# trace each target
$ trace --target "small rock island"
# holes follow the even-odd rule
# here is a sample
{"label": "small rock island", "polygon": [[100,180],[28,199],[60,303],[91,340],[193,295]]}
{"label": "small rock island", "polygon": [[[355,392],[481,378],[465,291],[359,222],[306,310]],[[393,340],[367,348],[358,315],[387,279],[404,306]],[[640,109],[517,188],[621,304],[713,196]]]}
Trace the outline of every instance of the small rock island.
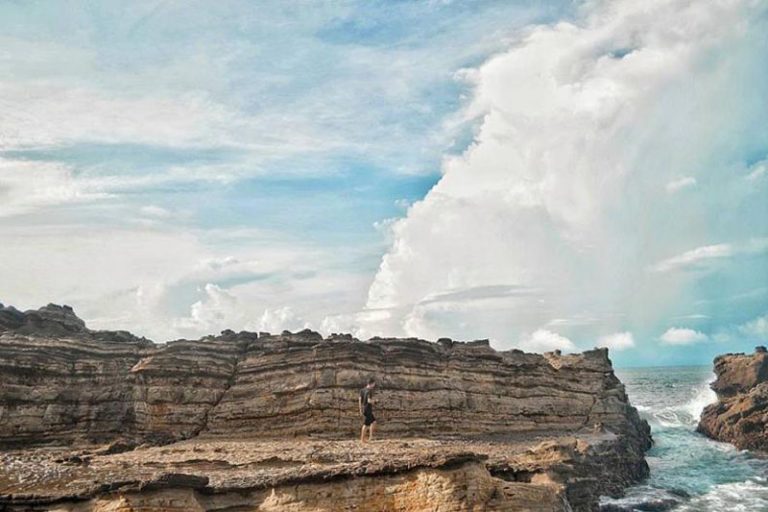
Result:
{"label": "small rock island", "polygon": [[737,448],[768,452],[768,350],[762,346],[758,346],[753,354],[727,354],[719,356],[714,360],[714,370],[717,377],[711,386],[718,396],[718,402],[707,406],[702,413],[698,427],[698,431],[713,439],[734,444]]}
{"label": "small rock island", "polygon": [[[123,331],[92,331],[69,307],[53,305],[24,312],[0,304],[0,510],[52,510],[61,512],[134,511],[354,511],[363,512],[470,511],[596,511],[600,495],[616,496],[649,473],[644,455],[651,445],[650,428],[631,405],[604,348],[571,355],[496,351],[484,340],[468,342],[383,338],[360,341],[347,334],[324,337],[310,330],[277,334],[225,331],[216,336],[158,344]],[[377,379],[378,441],[360,444],[357,393],[371,375]]]}

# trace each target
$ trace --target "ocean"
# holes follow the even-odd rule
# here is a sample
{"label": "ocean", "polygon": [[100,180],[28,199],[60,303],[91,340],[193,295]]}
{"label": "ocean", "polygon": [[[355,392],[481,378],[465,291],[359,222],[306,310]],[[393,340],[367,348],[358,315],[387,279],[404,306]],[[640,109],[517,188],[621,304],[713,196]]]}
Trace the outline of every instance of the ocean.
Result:
{"label": "ocean", "polygon": [[650,423],[655,444],[646,456],[652,473],[650,478],[641,484],[630,488],[624,498],[618,500],[604,499],[601,503],[607,510],[638,511],[670,510],[676,512],[753,512],[768,511],[768,460],[759,458],[726,444],[713,441],[695,432],[697,421],[704,406],[715,401],[716,397],[708,385],[714,378],[710,367],[666,367],[654,368],[619,369],[615,372],[625,385],[632,404],[640,411],[641,416]]}

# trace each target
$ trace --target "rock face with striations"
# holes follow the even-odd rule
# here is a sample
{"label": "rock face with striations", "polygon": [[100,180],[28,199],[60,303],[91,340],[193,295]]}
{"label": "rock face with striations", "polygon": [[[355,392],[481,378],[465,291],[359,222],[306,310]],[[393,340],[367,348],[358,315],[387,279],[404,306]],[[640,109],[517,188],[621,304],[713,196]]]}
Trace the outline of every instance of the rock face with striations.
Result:
{"label": "rock face with striations", "polygon": [[[324,439],[331,443],[355,437],[359,431],[357,393],[369,376],[377,378],[376,409],[380,434],[387,439],[435,439],[470,452],[470,456],[447,454],[444,463],[420,463],[424,450],[402,450],[400,461],[389,461],[380,482],[401,482],[405,494],[414,479],[423,486],[443,478],[455,482],[468,477],[502,507],[477,510],[513,510],[502,504],[507,498],[561,504],[519,510],[595,510],[599,494],[619,495],[626,486],[648,474],[643,455],[650,445],[650,429],[629,403],[623,386],[614,375],[606,349],[571,355],[524,353],[516,350],[497,352],[484,341],[464,343],[443,339],[436,343],[415,339],[374,339],[363,342],[344,334],[325,338],[311,331],[275,335],[228,331],[194,341],[180,340],[159,345],[125,332],[90,331],[69,308],[50,305],[37,311],[22,312],[0,306],[0,448],[24,454],[38,453],[42,446],[89,446],[95,443],[113,443],[100,457],[141,445],[154,445],[192,440],[202,446],[235,440],[281,440]],[[289,475],[269,485],[296,485],[316,458],[314,452],[303,461],[275,464],[273,470]],[[308,479],[307,485],[361,474],[354,464],[339,471],[348,455],[326,455],[333,475]],[[51,480],[41,487],[20,489],[47,502],[65,500]],[[108,479],[93,491],[94,476],[77,499],[107,499],[99,494],[115,492],[115,482]],[[185,469],[202,478],[210,474],[213,462]],[[204,493],[228,493],[232,486],[207,484]],[[523,465],[518,454],[545,442]],[[18,497],[6,501],[33,508],[37,498],[19,501]],[[317,510],[299,505],[292,508],[263,508],[259,510]],[[259,495],[263,479],[247,488]],[[128,476],[104,469],[113,480]],[[455,510],[470,510],[458,498]],[[497,443],[491,448],[480,448],[480,441]],[[365,478],[377,475],[363,464]],[[194,492],[183,485],[173,492]],[[552,499],[535,498],[543,492]],[[421,510],[405,507],[386,510]]]}
{"label": "rock face with striations", "polygon": [[750,355],[740,354],[729,354],[718,356],[714,361],[714,369],[717,377],[711,386],[718,396],[718,402],[705,408],[700,419],[698,431],[714,439],[731,443],[741,449],[768,451],[768,353],[764,347],[757,347],[755,353]]}

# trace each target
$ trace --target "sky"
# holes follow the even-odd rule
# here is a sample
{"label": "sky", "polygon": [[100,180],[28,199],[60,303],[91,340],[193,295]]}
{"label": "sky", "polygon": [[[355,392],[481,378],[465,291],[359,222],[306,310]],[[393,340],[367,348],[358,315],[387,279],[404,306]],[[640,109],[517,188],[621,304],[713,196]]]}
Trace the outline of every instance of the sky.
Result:
{"label": "sky", "polygon": [[52,303],[70,304],[91,328],[125,329],[158,341],[201,336],[228,328],[277,332],[308,327],[324,333],[489,340],[498,349],[578,351],[606,345],[617,366],[707,364],[716,353],[750,350],[768,339],[768,6],[762,0],[462,1],[27,1],[0,0],[0,302],[25,309]]}

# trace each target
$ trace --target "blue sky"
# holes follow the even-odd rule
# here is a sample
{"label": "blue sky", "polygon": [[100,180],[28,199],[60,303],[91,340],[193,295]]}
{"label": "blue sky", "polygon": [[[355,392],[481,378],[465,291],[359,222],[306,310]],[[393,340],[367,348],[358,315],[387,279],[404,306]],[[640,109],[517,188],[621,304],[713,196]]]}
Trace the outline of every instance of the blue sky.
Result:
{"label": "blue sky", "polygon": [[226,328],[346,330],[364,337],[379,334],[467,338],[490,337],[498,348],[577,350],[607,344],[620,364],[668,364],[705,362],[718,352],[748,349],[768,336],[768,252],[766,87],[766,11],[759,3],[736,0],[715,4],[654,0],[641,9],[630,2],[432,1],[414,2],[0,2],[0,236],[0,301],[28,309],[50,302],[69,303],[94,327],[129,329],[159,340],[206,334]]}

